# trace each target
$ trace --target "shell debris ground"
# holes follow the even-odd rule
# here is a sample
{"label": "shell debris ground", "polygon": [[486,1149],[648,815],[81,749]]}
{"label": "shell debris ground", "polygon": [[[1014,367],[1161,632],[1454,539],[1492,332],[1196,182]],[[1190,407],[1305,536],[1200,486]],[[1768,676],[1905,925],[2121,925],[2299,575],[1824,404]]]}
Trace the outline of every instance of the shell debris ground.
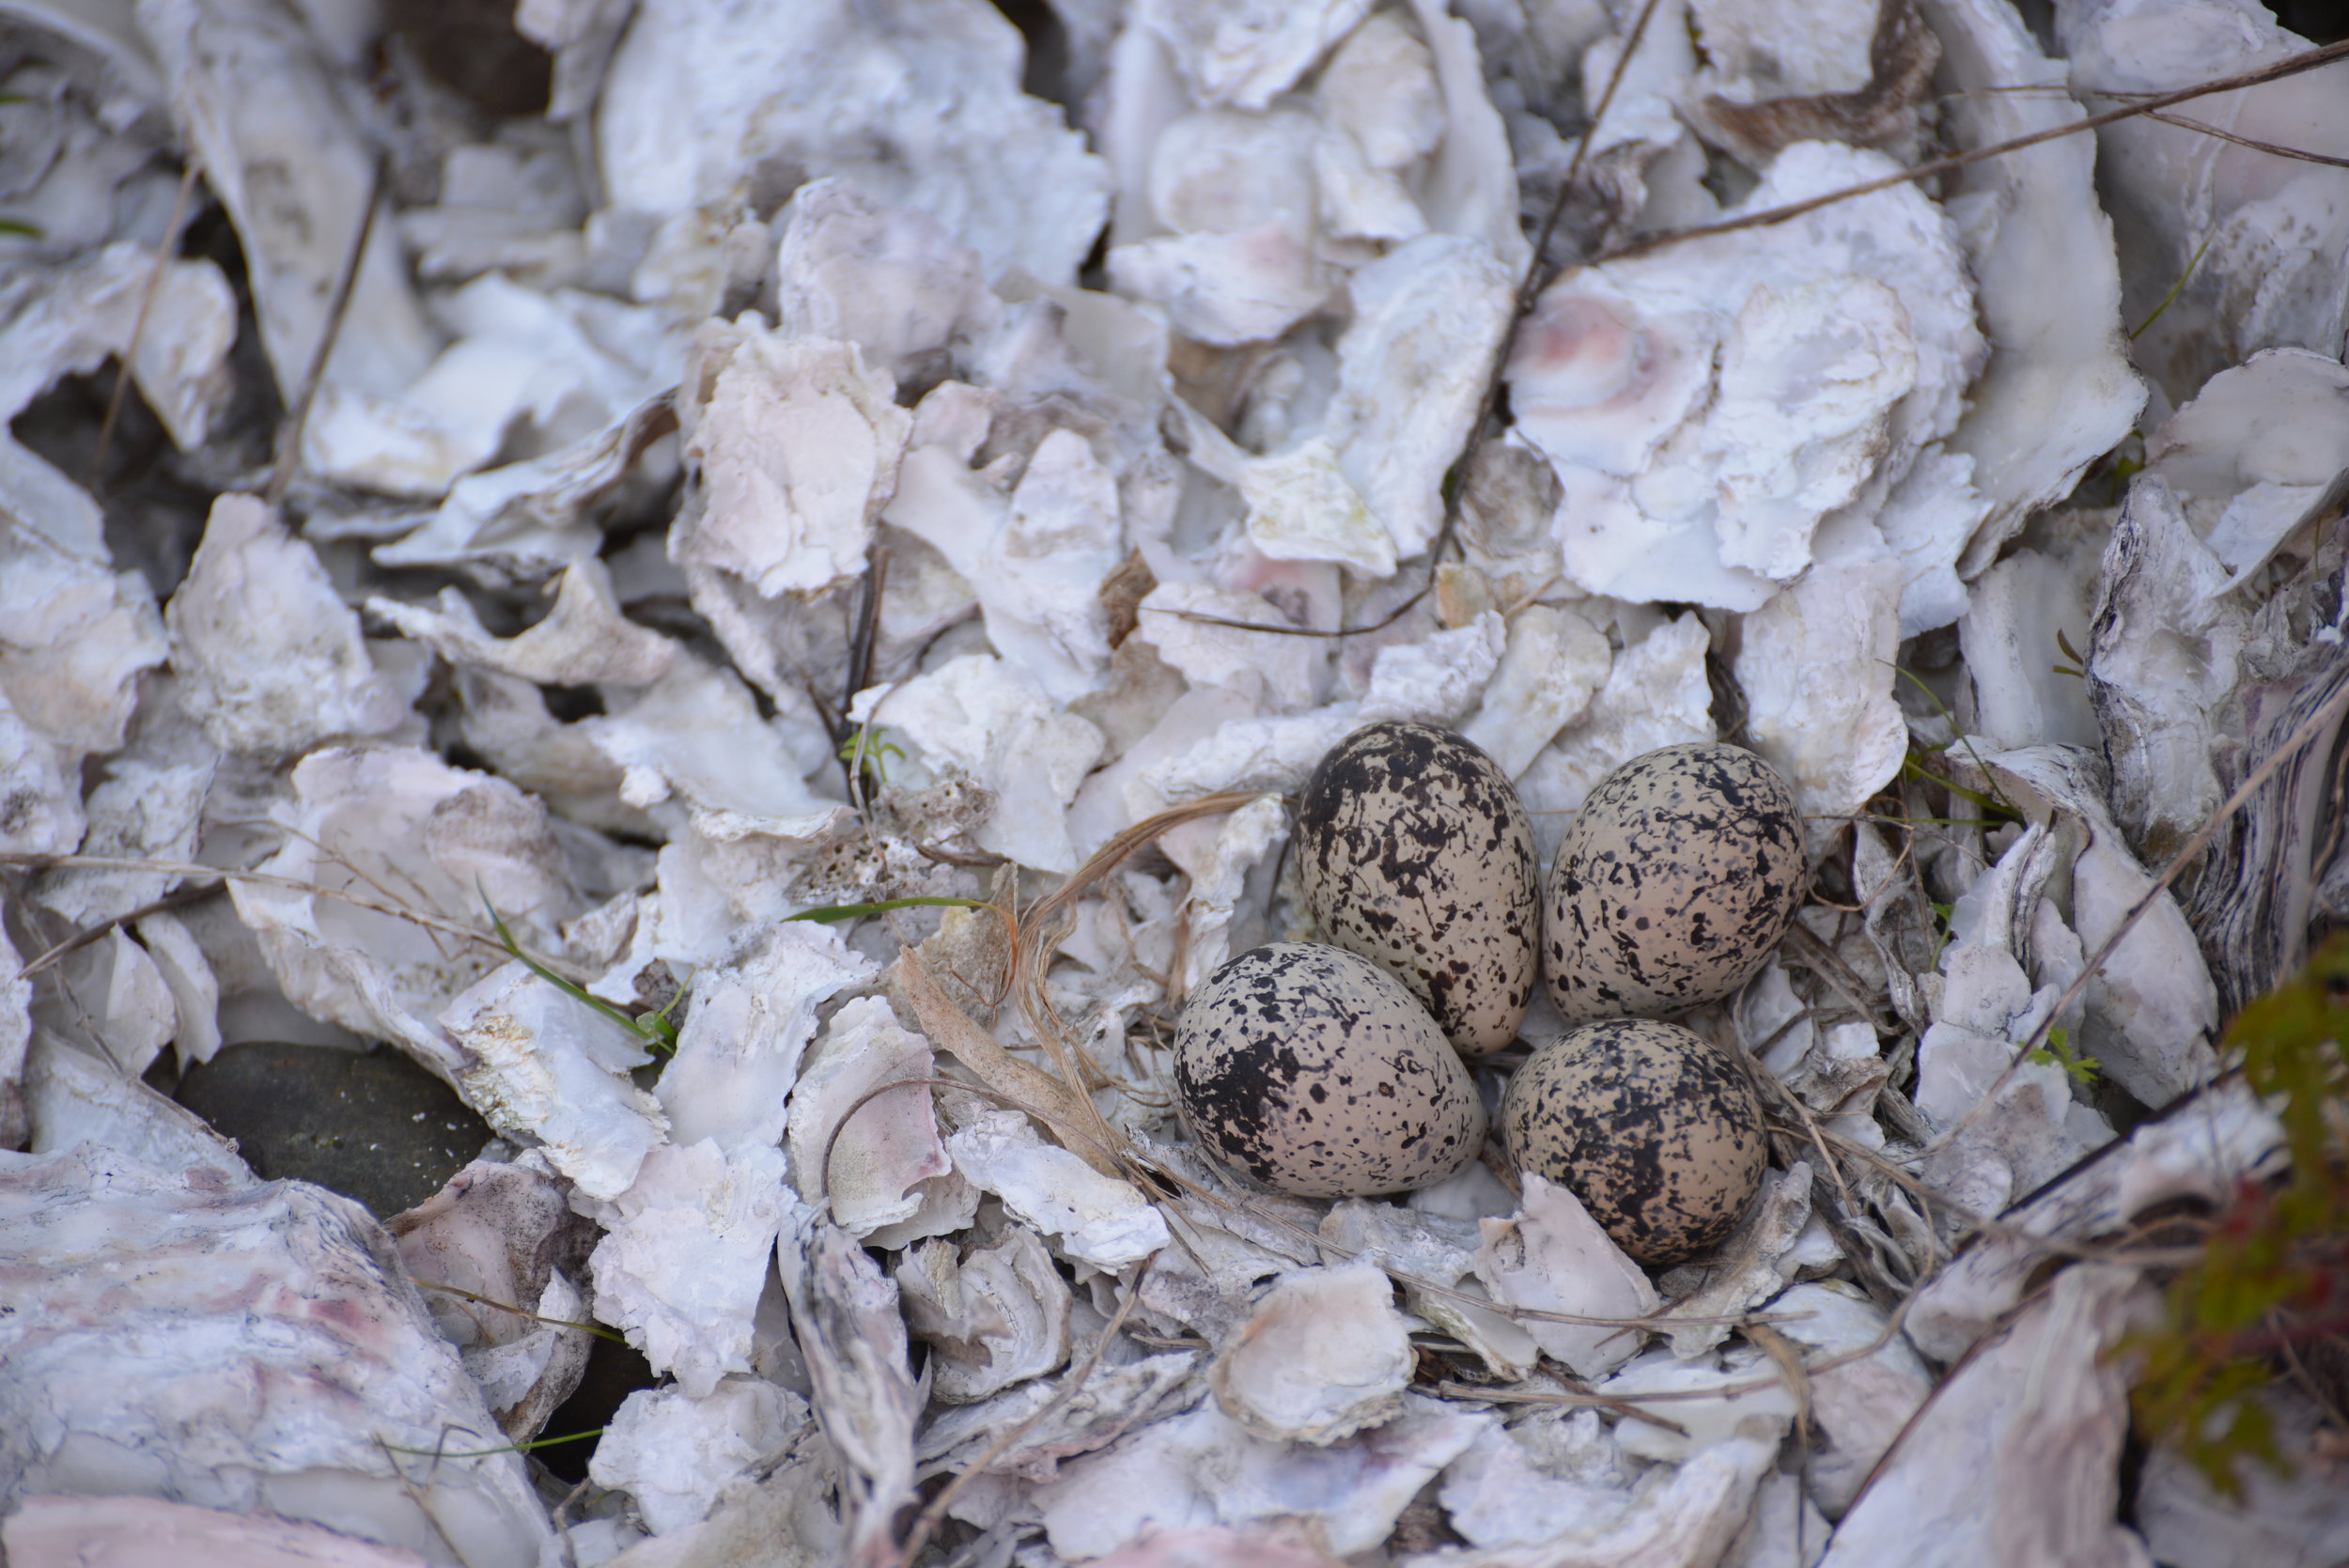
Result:
{"label": "shell debris ground", "polygon": [[[858,1565],[1621,1561],[1742,1568],[1795,1559],[2326,1563],[2341,1557],[2338,1411],[2320,1343],[2256,1396],[2305,1465],[2231,1501],[2159,1431],[2130,1439],[2122,1338],[2147,1320],[2193,1224],[2279,1167],[2279,1124],[2223,1068],[2223,1026],[2348,918],[2342,334],[2349,67],[2247,0],[538,0],[465,7],[414,0],[0,0],[0,1551],[91,1561],[168,1529],[192,1567],[264,1560],[626,1568],[759,1552]],[[181,1067],[265,1042],[274,1062],[388,1045],[466,1100],[497,1135],[439,1197],[386,1225],[309,1180],[268,1184],[178,1094]],[[1511,1131],[1567,1031],[1663,1028],[1739,1130],[1716,1207],[1662,1244]],[[1630,895],[1598,830],[1671,839],[1713,808],[1673,803],[1657,754],[1784,781],[1718,848]],[[1271,954],[1283,967],[1233,1003],[1270,1048],[1240,1072],[1191,1017]],[[1311,968],[1383,1000],[1379,1038],[1281,986]],[[1342,842],[1413,878],[1408,921],[1336,868]],[[1387,780],[1330,811],[1320,785],[1358,763]],[[1673,918],[1704,952],[1670,963],[1638,945]],[[1615,978],[1534,981],[1605,945]]]}

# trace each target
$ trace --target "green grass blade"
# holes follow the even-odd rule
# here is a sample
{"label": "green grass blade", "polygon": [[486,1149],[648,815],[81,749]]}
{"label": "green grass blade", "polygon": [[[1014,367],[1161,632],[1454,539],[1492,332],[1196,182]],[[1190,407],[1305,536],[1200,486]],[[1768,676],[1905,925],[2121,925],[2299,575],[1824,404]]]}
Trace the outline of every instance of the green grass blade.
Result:
{"label": "green grass blade", "polygon": [[829,924],[897,909],[919,907],[982,908],[992,908],[986,901],[961,898],[923,896],[886,900],[872,903],[822,907],[801,911],[786,918],[790,921],[807,921],[821,924]]}

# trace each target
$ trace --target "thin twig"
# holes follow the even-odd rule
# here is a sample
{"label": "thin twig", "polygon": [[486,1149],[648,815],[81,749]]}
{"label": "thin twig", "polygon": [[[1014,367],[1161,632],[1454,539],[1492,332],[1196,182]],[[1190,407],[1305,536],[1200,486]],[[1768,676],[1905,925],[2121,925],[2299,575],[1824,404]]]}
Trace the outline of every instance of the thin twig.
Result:
{"label": "thin twig", "polygon": [[[62,867],[138,871],[184,877],[205,877],[280,889],[334,900],[506,952],[495,935],[408,908],[371,899],[350,892],[273,874],[201,864],[98,856],[0,851],[0,864],[15,864],[37,870]],[[581,983],[596,978],[592,974],[569,965],[540,957],[537,961]]]}
{"label": "thin twig", "polygon": [[2201,121],[2147,109],[2148,116],[2165,124],[2208,135],[2222,141],[2277,157],[2341,168],[2349,168],[2349,158],[2327,155],[2250,138]]}
{"label": "thin twig", "polygon": [[223,882],[212,880],[180,887],[154,901],[100,922],[47,949],[20,971],[18,979],[29,979],[73,953],[97,941],[114,930],[150,916],[195,903],[222,890]]}
{"label": "thin twig", "polygon": [[89,487],[95,491],[101,487],[104,464],[132,376],[132,370],[161,283],[177,254],[187,210],[194,185],[200,176],[200,166],[191,156],[185,166],[142,296],[127,344],[117,359],[117,374],[98,434],[90,468]]}
{"label": "thin twig", "polygon": [[306,422],[348,313],[383,196],[388,158],[379,151],[374,161],[366,193],[360,224],[333,296],[304,379],[281,434],[275,467],[262,497],[273,513],[283,500],[298,464]]}
{"label": "thin twig", "polygon": [[468,1289],[412,1276],[412,1282],[420,1289],[451,1296],[540,1324],[580,1330],[616,1343],[626,1343],[623,1334],[595,1323],[548,1316]]}
{"label": "thin twig", "polygon": [[1792,203],[1713,224],[1666,232],[1637,240],[1600,257],[1603,262],[1623,259],[1681,242],[1771,225],[1856,197],[1937,177],[1968,165],[2142,116],[2202,97],[2256,86],[2309,71],[2349,57],[2349,39],[2229,77],[2215,79],[2016,138],[1945,157],[1872,180]]}
{"label": "thin twig", "polygon": [[[2349,683],[2344,686],[2307,717],[2278,750],[2261,763],[2183,846],[2059,997],[2026,1041],[1981,1096],[1925,1153],[1928,1157],[1948,1148],[1990,1105],[2021,1066],[2046,1046],[2058,1018],[2080,998],[2122,943],[2189,865],[2199,859],[2223,825],[2247,804],[2266,782],[2349,707]],[[2349,39],[2338,48],[2349,53]]]}

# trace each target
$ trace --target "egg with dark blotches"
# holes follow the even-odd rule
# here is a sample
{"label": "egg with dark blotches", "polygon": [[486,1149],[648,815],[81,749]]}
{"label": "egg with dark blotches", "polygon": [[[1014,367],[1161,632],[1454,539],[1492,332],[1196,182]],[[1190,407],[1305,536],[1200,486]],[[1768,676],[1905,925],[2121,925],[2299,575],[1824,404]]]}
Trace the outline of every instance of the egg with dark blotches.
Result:
{"label": "egg with dark blotches", "polygon": [[1255,948],[1226,962],[1185,1002],[1174,1033],[1174,1070],[1178,1107],[1192,1134],[1224,1163],[1279,1190],[1300,1196],[1364,1197],[1426,1186],[1457,1172],[1478,1155],[1487,1131],[1484,1106],[1467,1069],[1425,1011],[1398,981],[1362,957],[1322,944],[1283,942]]}
{"label": "egg with dark blotches", "polygon": [[1538,970],[1540,904],[1532,837],[1526,814],[1506,774],[1483,750],[1455,733],[1418,722],[1385,722],[1356,730],[1323,758],[1305,786],[1299,806],[1299,867],[1306,903],[1324,939],[1382,966],[1412,990],[1461,1054],[1475,1058],[1500,1049],[1512,1042],[1532,995]]}
{"label": "egg with dark blotches", "polygon": [[1728,997],[1762,970],[1794,921],[1806,883],[1801,816],[1791,788],[1773,768],[1750,752],[1720,742],[1678,744],[1644,753],[1618,767],[1591,791],[1562,841],[1548,878],[1544,916],[1543,970],[1552,1001],[1565,1022],[1674,1013]]}
{"label": "egg with dark blotches", "polygon": [[1767,1161],[1759,1099],[1736,1065],[1703,1038],[1674,1024],[1627,1018],[1585,1025],[1539,1048],[1511,1079],[1499,1114],[1502,1142],[1515,1166],[1571,1189],[1598,1225],[1632,1258],[1651,1265],[1678,1262],[1725,1237],[1759,1189]]}

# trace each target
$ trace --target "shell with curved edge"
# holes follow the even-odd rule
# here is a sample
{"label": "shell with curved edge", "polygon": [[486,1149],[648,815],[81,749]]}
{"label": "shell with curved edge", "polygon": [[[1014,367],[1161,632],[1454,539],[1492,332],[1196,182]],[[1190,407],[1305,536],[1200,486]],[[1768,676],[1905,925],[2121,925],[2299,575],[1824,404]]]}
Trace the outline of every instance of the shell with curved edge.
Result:
{"label": "shell with curved edge", "polygon": [[1527,816],[1506,774],[1478,746],[1449,731],[1420,723],[1387,722],[1353,732],[1323,759],[1304,788],[1299,810],[1299,875],[1313,917],[1329,941],[1380,965],[1412,990],[1460,1052],[1472,1058],[1501,1049],[1513,1040],[1531,1000],[1538,966],[1540,904],[1532,837]]}
{"label": "shell with curved edge", "polygon": [[1423,1187],[1455,1173],[1476,1157],[1487,1130],[1483,1104],[1464,1064],[1423,1008],[1394,977],[1355,955],[1319,944],[1274,942],[1226,961],[1186,1003],[1176,1028],[1174,1066],[1178,1105],[1195,1137],[1226,1163],[1280,1190],[1301,1196],[1366,1196]]}
{"label": "shell with curved edge", "polygon": [[1728,997],[1764,967],[1793,922],[1806,884],[1802,822],[1792,789],[1771,766],[1749,751],[1718,742],[1690,742],[1648,752],[1623,764],[1593,788],[1560,845],[1545,896],[1543,966],[1551,999],[1566,1023],[1677,1012]]}
{"label": "shell with curved edge", "polygon": [[1503,1144],[1516,1167],[1568,1188],[1626,1253],[1650,1265],[1677,1262],[1725,1238],[1759,1188],[1767,1161],[1760,1102],[1735,1064],[1703,1038],[1677,1025],[1632,1018],[1585,1025],[1539,1048],[1510,1082],[1499,1116]]}

